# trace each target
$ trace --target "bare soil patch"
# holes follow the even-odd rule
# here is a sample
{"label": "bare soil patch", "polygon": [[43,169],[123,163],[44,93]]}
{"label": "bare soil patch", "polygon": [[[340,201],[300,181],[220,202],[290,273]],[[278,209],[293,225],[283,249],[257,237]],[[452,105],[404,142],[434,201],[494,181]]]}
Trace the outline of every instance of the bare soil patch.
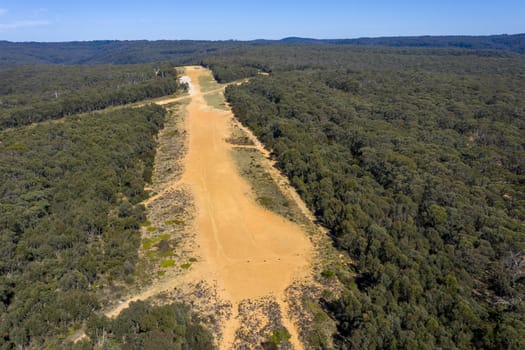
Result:
{"label": "bare soil patch", "polygon": [[[293,328],[294,324],[283,311],[285,307],[285,289],[296,279],[308,278],[310,274],[312,247],[309,239],[299,226],[262,207],[252,198],[250,186],[239,173],[230,155],[230,145],[225,141],[230,135],[230,126],[233,116],[230,111],[222,111],[208,106],[196,84],[196,93],[187,108],[188,115],[186,119],[189,138],[189,149],[185,162],[183,181],[189,185],[193,193],[197,210],[195,224],[199,249],[202,259],[189,274],[196,280],[216,281],[223,299],[231,301],[234,307],[233,320],[224,324],[220,347],[226,349],[231,348],[235,341],[240,320],[235,320],[238,316],[238,306],[246,300],[273,297],[281,312],[281,321],[289,328]],[[208,70],[187,68],[186,72],[193,82],[208,81],[201,76],[212,76]],[[302,348],[295,329],[288,329],[292,336],[290,342],[298,349]],[[209,92],[213,87],[207,84],[206,88]]]}
{"label": "bare soil patch", "polygon": [[[319,310],[307,310],[307,301],[316,302],[323,290],[311,277],[321,269],[313,260],[319,258],[318,242],[325,242],[320,231],[312,223],[313,217],[295,191],[270,160],[270,155],[248,129],[236,122],[230,110],[216,108],[205,100],[205,95],[220,93],[225,88],[213,81],[210,71],[199,67],[185,67],[186,82],[190,83],[190,97],[170,98],[156,102],[163,105],[182,101],[186,102],[184,124],[167,125],[161,134],[150,198],[144,202],[148,209],[148,222],[144,224],[142,254],[146,263],[143,271],[150,276],[147,286],[106,313],[114,317],[132,301],[150,298],[159,302],[184,301],[191,305],[215,335],[220,349],[257,349],[276,341],[282,349],[304,349],[309,342],[307,334],[312,328]],[[251,182],[240,174],[245,165],[236,164],[232,152],[233,148],[250,155],[243,161],[253,162],[253,178],[260,176],[266,185],[273,183],[267,198],[280,201],[280,208],[293,208],[293,213],[279,215],[265,207]],[[200,82],[205,82],[206,93],[201,91]]]}

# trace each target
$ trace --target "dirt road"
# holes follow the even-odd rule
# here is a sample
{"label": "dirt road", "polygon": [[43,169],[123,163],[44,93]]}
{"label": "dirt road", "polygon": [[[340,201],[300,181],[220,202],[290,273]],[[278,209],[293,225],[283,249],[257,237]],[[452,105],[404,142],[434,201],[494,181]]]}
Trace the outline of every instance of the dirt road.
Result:
{"label": "dirt road", "polygon": [[[240,176],[230,153],[231,146],[225,141],[230,135],[230,127],[233,117],[232,112],[213,108],[207,105],[199,85],[199,77],[212,74],[209,70],[199,67],[185,67],[186,82],[191,82],[190,101],[187,106],[186,129],[188,133],[188,152],[184,161],[184,172],[179,182],[188,186],[194,198],[196,210],[195,225],[199,259],[185,276],[176,280],[166,280],[127,301],[107,314],[114,317],[132,301],[149,297],[187,281],[206,281],[217,285],[219,296],[233,305],[233,315],[222,326],[221,349],[232,349],[240,321],[237,308],[243,301],[271,297],[279,306],[282,324],[292,336],[290,340],[295,349],[303,349],[298,339],[298,333],[293,321],[288,317],[285,289],[296,279],[309,277],[313,247],[309,239],[299,226],[261,207],[251,195],[251,188],[245,179]],[[273,178],[281,175],[273,172]],[[158,101],[162,105],[168,101]]]}
{"label": "dirt road", "polygon": [[[195,89],[195,94],[188,106],[187,129],[189,133],[189,149],[186,160],[183,182],[189,184],[194,196],[197,212],[196,224],[198,242],[201,248],[200,254],[203,259],[193,272],[196,278],[213,279],[223,288],[224,298],[231,300],[234,306],[245,299],[252,299],[272,295],[284,306],[284,291],[294,278],[301,277],[308,273],[309,259],[312,247],[307,237],[298,226],[271,212],[264,209],[251,198],[249,185],[239,174],[229,152],[230,147],[226,140],[230,134],[229,126],[233,117],[230,111],[225,111],[209,108],[199,91],[199,76],[212,73],[199,67],[186,68],[186,74],[190,77]],[[228,325],[231,329],[224,329],[223,348],[227,349],[232,341],[236,330],[236,323],[234,318]],[[292,336],[298,336],[292,324],[283,319]]]}

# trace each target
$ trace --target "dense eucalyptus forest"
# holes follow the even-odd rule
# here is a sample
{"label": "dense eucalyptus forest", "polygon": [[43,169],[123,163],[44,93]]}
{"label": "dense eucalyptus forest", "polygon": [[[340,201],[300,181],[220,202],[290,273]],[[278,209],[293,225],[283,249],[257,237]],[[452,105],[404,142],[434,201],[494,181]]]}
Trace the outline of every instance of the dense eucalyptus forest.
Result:
{"label": "dense eucalyptus forest", "polygon": [[[351,279],[340,273],[347,290],[339,297],[326,302],[325,306],[338,323],[336,343],[339,348],[448,348],[524,348],[525,236],[525,150],[523,142],[525,135],[525,60],[521,58],[489,58],[455,52],[390,50],[344,55],[338,50],[312,55],[313,46],[295,52],[297,60],[281,54],[287,47],[264,56],[262,51],[245,59],[250,64],[267,62],[263,69],[273,75],[255,78],[248,83],[227,88],[227,96],[237,117],[252,129],[273,152],[280,168],[289,178],[323,225],[329,228],[335,245],[355,261],[349,268],[355,274]],[[241,67],[236,70],[226,64],[227,58],[209,61],[220,79],[232,79],[232,75],[244,73],[242,56],[236,59]]]}
{"label": "dense eucalyptus forest", "polygon": [[[147,197],[144,186],[150,181],[158,131],[163,127],[166,110],[157,106],[109,108],[180,91],[172,65],[192,63],[210,67],[220,83],[251,77],[249,82],[226,89],[227,98],[240,121],[251,128],[273,153],[278,165],[323,225],[328,228],[335,247],[351,258],[353,264],[333,268],[345,290],[339,295],[327,295],[318,303],[338,324],[332,343],[336,349],[493,349],[525,347],[525,143],[525,58],[519,54],[524,41],[515,36],[498,38],[411,39],[413,46],[400,40],[353,43],[291,39],[275,42],[111,42],[36,44],[0,43],[0,172],[0,348],[91,348],[105,344],[106,348],[210,349],[211,336],[187,306],[135,303],[113,320],[99,315],[109,286],[133,282],[140,241],[139,227],[146,214],[140,202]],[[65,337],[84,323],[89,340],[64,346]],[[315,348],[327,348],[331,341],[321,338]]]}
{"label": "dense eucalyptus forest", "polygon": [[140,239],[138,235],[139,224],[144,218],[144,208],[136,205],[145,195],[143,187],[150,173],[155,146],[154,136],[162,125],[164,112],[160,107],[145,107],[138,109],[127,109],[114,112],[67,119],[62,123],[47,123],[28,128],[4,131],[0,147],[1,201],[0,211],[1,225],[1,266],[0,293],[2,304],[2,314],[0,328],[4,348],[42,344],[48,335],[66,334],[69,327],[85,319],[98,309],[97,288],[118,278],[122,279],[132,275]]}
{"label": "dense eucalyptus forest", "polygon": [[171,94],[176,92],[179,87],[173,65],[168,63],[152,64],[122,66],[106,65],[82,66],[42,65],[24,66],[0,69],[0,92],[1,96],[0,105],[0,129],[20,126],[51,119],[56,119],[69,115],[88,112]]}

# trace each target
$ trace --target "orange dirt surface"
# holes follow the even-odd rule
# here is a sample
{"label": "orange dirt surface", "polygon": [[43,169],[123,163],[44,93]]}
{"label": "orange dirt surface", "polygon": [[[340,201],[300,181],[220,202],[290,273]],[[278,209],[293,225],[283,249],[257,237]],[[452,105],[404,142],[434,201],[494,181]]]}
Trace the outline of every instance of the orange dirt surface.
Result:
{"label": "orange dirt surface", "polygon": [[[189,188],[194,198],[196,211],[195,226],[198,262],[194,263],[186,274],[162,280],[139,294],[132,297],[105,314],[114,317],[132,301],[147,298],[190,282],[205,281],[217,286],[219,296],[233,305],[233,315],[221,325],[222,333],[219,343],[220,349],[232,349],[240,323],[237,308],[242,301],[268,297],[273,297],[279,306],[282,317],[281,321],[291,335],[290,342],[296,350],[303,349],[294,321],[290,318],[284,290],[295,281],[310,278],[314,246],[300,226],[260,206],[255,200],[247,180],[241,177],[231,156],[231,145],[226,142],[230,135],[230,126],[234,119],[232,112],[213,108],[207,105],[199,85],[199,76],[211,75],[211,71],[197,66],[185,67],[185,82],[190,83],[190,95],[156,102],[161,105],[185,98],[191,99],[186,108],[185,126],[188,133],[188,151],[183,162],[184,172],[181,179],[167,187],[183,185]],[[286,182],[277,171],[272,171],[272,177],[280,182]],[[294,199],[307,210],[296,194]],[[264,152],[263,146],[257,143],[257,148]],[[250,139],[255,137],[250,132]]]}
{"label": "orange dirt surface", "polygon": [[[195,92],[190,103],[187,107],[187,128],[189,135],[189,146],[185,164],[185,171],[182,181],[190,185],[193,193],[197,210],[196,222],[197,238],[201,250],[200,255],[203,259],[192,272],[196,278],[217,281],[218,285],[223,288],[224,298],[230,300],[235,305],[242,300],[272,295],[284,306],[284,291],[292,282],[294,278],[306,277],[309,273],[310,259],[312,246],[308,238],[299,226],[263,208],[252,198],[249,184],[238,172],[234,162],[230,155],[230,146],[226,141],[230,134],[229,127],[233,117],[231,111],[223,111],[208,107],[200,92],[198,84],[199,76],[212,73],[199,67],[188,67],[186,72],[194,86]],[[224,338],[221,347],[227,348],[233,339],[235,329],[223,329]],[[288,328],[293,327],[286,319],[282,323]],[[293,337],[298,335],[293,328],[289,330]],[[233,319],[231,326],[236,327]]]}

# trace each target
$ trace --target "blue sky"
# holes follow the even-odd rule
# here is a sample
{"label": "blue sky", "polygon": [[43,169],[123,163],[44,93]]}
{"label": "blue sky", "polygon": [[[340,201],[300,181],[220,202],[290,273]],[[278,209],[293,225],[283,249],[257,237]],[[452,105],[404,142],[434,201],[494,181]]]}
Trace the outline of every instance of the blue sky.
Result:
{"label": "blue sky", "polygon": [[109,1],[91,0],[79,2],[73,0],[65,1],[42,1],[28,0],[0,1],[0,40],[19,41],[60,41],[114,39],[205,39],[218,40],[237,39],[242,40],[263,38],[276,39],[291,36],[322,38],[345,38],[408,35],[440,35],[463,34],[467,35],[512,34],[525,32],[525,0],[454,0],[415,1],[411,0],[385,1],[376,0],[346,1],[303,1],[267,0],[263,1],[235,0],[212,1],[208,0],[186,1],[175,0],[165,1]]}

